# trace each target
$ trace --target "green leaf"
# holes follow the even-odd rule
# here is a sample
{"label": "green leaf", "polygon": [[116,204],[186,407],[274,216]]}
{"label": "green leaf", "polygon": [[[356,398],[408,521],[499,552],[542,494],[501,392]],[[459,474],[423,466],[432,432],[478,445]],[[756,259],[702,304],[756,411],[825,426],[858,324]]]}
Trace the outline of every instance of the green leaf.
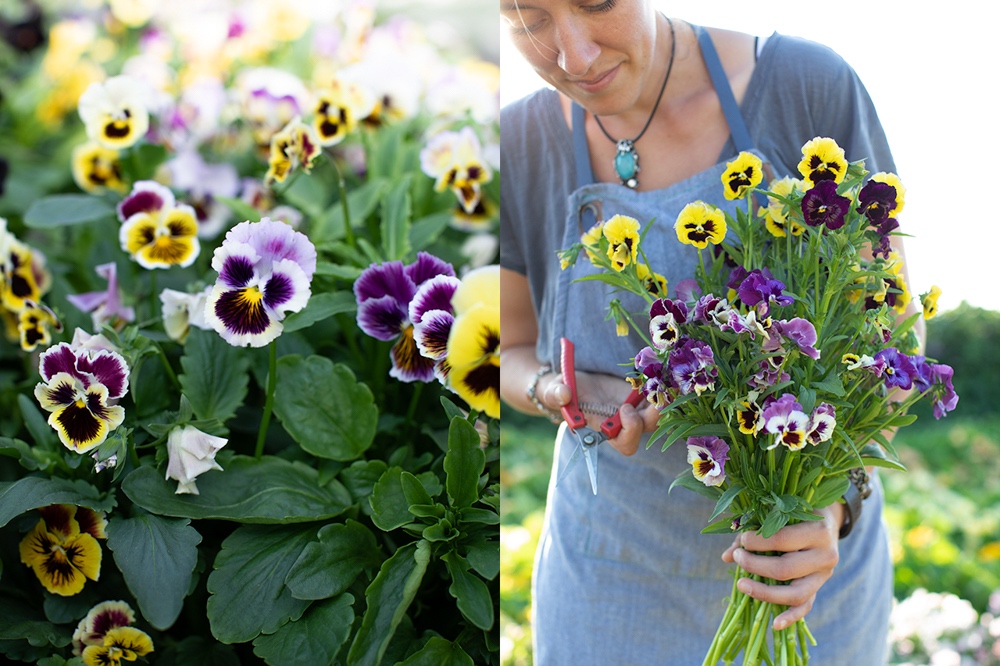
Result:
{"label": "green leaf", "polygon": [[289,621],[272,634],[258,636],[253,642],[255,654],[270,664],[285,666],[314,666],[320,664],[333,664],[338,653],[350,634],[355,615],[353,607],[354,597],[348,593],[315,603],[297,620]]}
{"label": "green leaf", "polygon": [[316,469],[299,462],[291,462],[278,457],[265,456],[258,460],[247,456],[234,456],[227,463],[224,471],[211,470],[197,478],[198,495],[176,494],[177,482],[164,480],[163,473],[150,466],[142,466],[130,473],[123,481],[122,489],[132,501],[150,512],[162,515],[198,519],[214,519],[233,520],[251,524],[294,523],[328,519],[343,513],[352,503],[349,492],[336,481],[319,487]]}
{"label": "green leaf", "polygon": [[361,523],[349,519],[343,524],[329,524],[320,529],[317,542],[312,542],[307,545],[289,572],[285,582],[294,597],[303,600],[322,599],[338,595],[347,590],[361,572],[365,569],[380,564],[381,558],[374,534]]}
{"label": "green leaf", "polygon": [[241,221],[257,222],[261,219],[262,213],[252,205],[240,199],[236,198],[217,196],[213,196],[213,199],[220,202],[229,208],[236,218]]}
{"label": "green leaf", "polygon": [[351,370],[324,357],[312,356],[304,359],[299,355],[290,355],[279,359],[277,389],[274,410],[286,430],[306,452],[319,457],[342,461],[355,460],[372,445],[377,425],[378,413],[371,390],[365,385],[357,381]]}
{"label": "green leaf", "polygon": [[467,507],[458,509],[461,522],[466,523],[474,523],[490,525],[500,525],[500,517],[497,512],[486,509]]}
{"label": "green leaf", "polygon": [[813,382],[812,387],[818,390],[827,392],[837,397],[843,397],[845,394],[845,390],[839,376],[834,373],[830,373],[826,378],[819,382]]}
{"label": "green leaf", "polygon": [[57,194],[45,197],[34,202],[25,213],[24,220],[25,225],[32,228],[50,228],[87,223],[115,217],[115,209],[105,200],[94,196],[75,194]]}
{"label": "green leaf", "polygon": [[882,447],[874,443],[870,443],[861,448],[860,454],[865,465],[883,467],[900,471],[906,471],[906,467],[897,461],[889,458]]}
{"label": "green leaf", "polygon": [[788,522],[788,515],[780,511],[779,507],[774,507],[767,515],[764,520],[760,530],[760,535],[765,538],[772,536]]}
{"label": "green leaf", "polygon": [[472,568],[487,580],[492,580],[498,575],[500,567],[500,559],[499,540],[483,540],[468,544],[466,557]]}
{"label": "green leaf", "polygon": [[[347,196],[347,201],[353,227],[360,226],[364,221],[375,209],[384,191],[388,185],[388,181],[380,178],[369,178],[366,182],[352,189]],[[315,221],[310,234],[315,244],[343,238],[345,234],[344,215],[342,201],[337,201],[328,208]]]}
{"label": "green leaf", "polygon": [[185,345],[185,352],[180,362],[184,372],[179,378],[184,394],[188,399],[198,419],[217,419],[224,422],[234,415],[238,407],[242,404],[247,392],[249,360],[242,350],[227,343],[214,331],[206,331],[192,327]]}
{"label": "green leaf", "polygon": [[273,633],[290,620],[299,618],[308,606],[308,601],[295,599],[284,583],[285,578],[307,544],[313,540],[316,526],[251,526],[240,526],[224,540],[214,563],[215,570],[208,577],[207,588],[210,595],[206,607],[212,633],[222,643],[248,642],[262,633]]}
{"label": "green leaf", "polygon": [[13,518],[27,511],[53,504],[72,504],[106,512],[110,511],[117,504],[113,494],[104,494],[84,480],[73,480],[32,476],[28,476],[12,482],[0,482],[0,527],[4,526]]}
{"label": "green leaf", "polygon": [[457,606],[467,620],[484,631],[489,631],[494,623],[494,607],[490,591],[483,580],[469,572],[469,562],[454,551],[450,551],[442,557],[453,583],[449,586],[449,593],[457,600]]}
{"label": "green leaf", "polygon": [[459,645],[434,635],[428,641],[423,648],[402,662],[397,666],[474,666],[474,661]]}
{"label": "green leaf", "polygon": [[114,517],[109,521],[107,543],[130,591],[136,599],[143,617],[156,629],[167,630],[179,616],[198,557],[197,547],[203,538],[190,524],[189,519],[170,519],[151,514],[142,513],[132,518],[122,519]]}
{"label": "green leaf", "polygon": [[413,252],[418,252],[427,248],[434,242],[447,227],[453,215],[450,211],[442,211],[424,217],[414,221],[410,229],[409,239]]}
{"label": "green leaf", "polygon": [[668,492],[672,491],[675,486],[679,486],[695,492],[717,502],[723,493],[720,488],[707,486],[695,478],[691,469],[687,469],[676,477],[669,487]]}
{"label": "green leaf", "polygon": [[35,647],[52,646],[61,647],[70,643],[72,632],[68,627],[61,627],[48,622],[41,613],[41,604],[28,604],[6,591],[0,594],[0,640],[23,640]]}
{"label": "green leaf", "polygon": [[411,179],[409,175],[399,180],[391,190],[385,194],[381,201],[381,231],[383,251],[387,260],[402,260],[407,257],[411,250],[411,246],[409,237],[411,220],[411,202],[409,190]]}
{"label": "green leaf", "polygon": [[396,629],[416,595],[430,560],[430,545],[423,540],[400,547],[382,566],[379,573],[366,590],[366,610],[347,657],[347,663],[351,666],[378,666]]}
{"label": "green leaf", "polygon": [[402,468],[395,466],[386,470],[374,486],[369,501],[373,510],[372,517],[374,524],[384,531],[390,531],[410,522],[413,518],[409,511],[409,503],[405,497],[401,483]]}
{"label": "green leaf", "polygon": [[744,488],[741,483],[733,483],[722,495],[719,499],[712,514],[709,519],[709,522],[713,521],[721,514],[728,509],[732,502]]}
{"label": "green leaf", "polygon": [[18,439],[13,439],[5,437],[0,437],[0,455],[11,457],[17,459],[21,466],[30,471],[36,470],[43,466],[35,457],[35,453],[28,444]]}
{"label": "green leaf", "polygon": [[433,504],[432,498],[418,478],[409,472],[403,471],[400,478],[403,493],[406,500],[410,506],[417,505],[429,505]]}
{"label": "green leaf", "polygon": [[55,446],[58,441],[57,435],[35,403],[26,394],[18,394],[18,405],[25,425],[35,444],[42,446]]}
{"label": "green leaf", "polygon": [[444,459],[444,467],[446,474],[446,488],[450,504],[454,507],[465,507],[470,506],[479,499],[478,481],[485,465],[485,455],[480,446],[480,436],[471,423],[461,418],[453,418],[449,430],[448,440],[449,450]]}
{"label": "green leaf", "polygon": [[350,493],[354,504],[359,505],[363,512],[370,515],[373,510],[369,500],[375,485],[388,468],[385,462],[380,460],[373,460],[369,461],[357,461],[339,472],[339,478]]}
{"label": "green leaf", "polygon": [[356,280],[362,273],[363,269],[359,267],[332,263],[333,262],[319,261],[317,265],[314,275],[330,276],[344,279],[352,281]]}
{"label": "green leaf", "polygon": [[344,291],[338,292],[329,292],[313,295],[306,306],[302,311],[290,314],[283,322],[283,332],[288,333],[307,328],[317,322],[339,313],[355,313],[357,308],[356,299],[353,293]]}
{"label": "green leaf", "polygon": [[841,498],[847,490],[850,482],[846,475],[837,475],[823,480],[816,489],[812,498],[812,506],[816,508],[822,508],[831,504]]}
{"label": "green leaf", "polygon": [[726,517],[711,523],[701,530],[701,534],[732,534],[733,532],[732,525],[733,521],[730,517]]}

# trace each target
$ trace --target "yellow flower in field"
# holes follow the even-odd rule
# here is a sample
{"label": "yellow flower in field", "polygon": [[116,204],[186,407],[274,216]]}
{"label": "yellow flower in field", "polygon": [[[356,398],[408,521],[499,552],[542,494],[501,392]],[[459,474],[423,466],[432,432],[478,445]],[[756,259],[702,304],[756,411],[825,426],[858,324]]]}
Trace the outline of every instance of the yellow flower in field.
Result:
{"label": "yellow flower in field", "polygon": [[185,204],[177,204],[171,190],[154,181],[138,181],[131,192],[118,206],[119,218],[123,223],[119,231],[119,241],[122,249],[128,252],[134,260],[146,269],[167,268],[176,265],[183,267],[190,266],[200,253],[197,215],[193,208]]}
{"label": "yellow flower in field", "polygon": [[603,225],[603,234],[610,244],[607,253],[614,269],[619,272],[632,263],[636,262],[639,240],[639,231],[640,225],[636,219],[621,215],[615,215]]}
{"label": "yellow flower in field", "polygon": [[938,308],[938,300],[942,292],[938,286],[935,285],[931,287],[930,291],[920,296],[923,312],[924,319],[930,320],[937,314]]}
{"label": "yellow flower in field", "polygon": [[884,172],[880,172],[871,176],[871,180],[878,182],[884,183],[893,187],[896,193],[895,206],[888,214],[892,217],[897,217],[904,207],[905,201],[905,188],[896,174]]}
{"label": "yellow flower in field", "polygon": [[122,172],[118,151],[103,146],[96,142],[88,142],[75,148],[72,155],[72,172],[74,180],[81,189],[87,192],[97,194],[110,190],[124,193],[127,187],[122,177]]}
{"label": "yellow flower in field", "polygon": [[154,648],[150,637],[144,632],[133,627],[116,627],[104,633],[103,644],[99,646],[92,645],[85,648],[81,655],[85,666],[120,666],[122,660],[131,662],[152,652]]}
{"label": "yellow flower in field", "polygon": [[761,160],[751,153],[743,151],[739,154],[735,160],[727,163],[727,167],[721,178],[724,186],[724,193],[727,200],[744,199],[750,191],[761,183],[763,177]]}
{"label": "yellow flower in field", "polygon": [[40,510],[43,517],[21,542],[19,548],[21,562],[33,570],[41,583],[50,593],[62,596],[71,596],[80,592],[88,579],[96,581],[99,577],[102,553],[96,538],[104,538],[104,530],[106,523],[102,515],[92,510],[70,505],[51,505]]}
{"label": "yellow flower in field", "polygon": [[315,107],[315,116],[312,124],[322,146],[331,146],[341,142],[348,135],[355,131],[361,119],[367,117],[374,107],[374,98],[356,82],[350,81],[335,80],[331,86],[318,92]]}
{"label": "yellow flower in field", "polygon": [[798,166],[799,171],[811,187],[824,180],[832,180],[839,184],[846,175],[848,165],[846,160],[844,151],[833,139],[824,137],[816,137],[805,144],[802,149],[803,157]]}
{"label": "yellow flower in field", "polygon": [[[771,197],[765,213],[765,227],[772,236],[781,238],[786,236],[789,231],[794,236],[800,236],[804,231],[805,227],[793,219],[789,219],[789,211],[786,203],[776,198]],[[774,181],[770,185],[770,192],[782,197],[789,198],[796,194],[804,193],[805,184],[802,180],[789,177],[785,177]]]}
{"label": "yellow flower in field", "polygon": [[737,419],[740,432],[746,434],[754,436],[763,428],[763,421],[760,408],[752,401],[748,399],[740,402],[740,408],[737,409]]}
{"label": "yellow flower in field", "polygon": [[693,245],[702,250],[710,243],[717,245],[724,240],[727,232],[727,226],[723,212],[715,207],[700,201],[696,201],[685,206],[680,213],[675,223],[675,230],[680,241],[685,244]]}
{"label": "yellow flower in field", "polygon": [[903,268],[903,260],[897,252],[892,252],[889,256],[889,264],[886,270],[892,275],[886,281],[888,289],[893,291],[886,293],[885,299],[894,310],[900,314],[904,314],[911,299],[911,295],[902,274]]}
{"label": "yellow flower in field", "polygon": [[299,118],[295,117],[280,131],[271,138],[269,153],[269,168],[265,176],[265,183],[283,182],[292,170],[300,166],[306,173],[310,171],[312,164],[320,152],[319,138],[312,128],[302,123]]}
{"label": "yellow flower in field", "polygon": [[651,271],[646,264],[636,263],[636,270],[638,279],[642,282],[648,292],[655,297],[666,298],[668,284],[666,278],[662,275]]}
{"label": "yellow flower in field", "polygon": [[21,347],[23,351],[30,352],[40,345],[47,347],[52,342],[51,330],[58,332],[62,330],[62,325],[51,309],[41,303],[36,303],[32,301],[26,301],[26,305],[18,314],[18,330]]}

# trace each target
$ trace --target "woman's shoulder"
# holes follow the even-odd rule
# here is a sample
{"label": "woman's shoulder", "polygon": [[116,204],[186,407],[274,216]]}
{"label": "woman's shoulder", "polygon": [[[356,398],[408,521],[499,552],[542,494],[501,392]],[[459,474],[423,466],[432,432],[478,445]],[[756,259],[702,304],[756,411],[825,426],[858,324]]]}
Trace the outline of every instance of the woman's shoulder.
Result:
{"label": "woman's shoulder", "polygon": [[768,36],[759,55],[758,65],[778,70],[786,74],[796,74],[817,78],[848,74],[853,71],[849,64],[833,49],[823,44],[805,38],[777,33]]}
{"label": "woman's shoulder", "polygon": [[528,117],[536,119],[550,115],[554,110],[559,108],[559,95],[554,89],[547,87],[542,87],[520,98],[501,107],[501,125],[521,122]]}

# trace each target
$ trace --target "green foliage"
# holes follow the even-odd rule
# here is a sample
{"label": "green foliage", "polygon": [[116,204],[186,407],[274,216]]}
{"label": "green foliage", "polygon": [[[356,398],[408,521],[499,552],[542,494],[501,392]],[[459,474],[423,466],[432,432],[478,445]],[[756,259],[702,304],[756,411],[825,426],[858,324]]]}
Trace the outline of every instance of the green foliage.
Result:
{"label": "green foliage", "polygon": [[[927,323],[926,355],[954,368],[954,387],[960,398],[956,412],[966,417],[990,416],[996,413],[996,406],[1000,400],[1000,356],[995,352],[1000,346],[1000,312],[974,307],[964,302],[955,309],[942,313]],[[921,418],[932,418],[930,407],[922,404],[917,412]]]}

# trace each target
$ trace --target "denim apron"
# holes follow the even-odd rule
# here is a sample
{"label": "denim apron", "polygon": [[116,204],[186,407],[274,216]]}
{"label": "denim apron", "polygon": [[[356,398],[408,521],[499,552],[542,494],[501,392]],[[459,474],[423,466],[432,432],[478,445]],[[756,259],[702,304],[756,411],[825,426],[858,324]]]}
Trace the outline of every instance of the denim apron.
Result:
{"label": "denim apron", "polygon": [[[686,468],[686,447],[680,441],[665,452],[642,445],[634,456],[626,457],[605,445],[599,453],[599,495],[593,495],[584,465],[580,464],[556,484],[576,445],[563,423],[559,432],[532,584],[534,658],[537,665],[607,666],[700,665],[724,612],[732,583],[731,568],[720,559],[732,536],[700,534],[715,505],[708,499],[679,487],[667,495],[671,481]],[[874,489],[852,534],[840,543],[841,560],[832,578],[822,587],[807,621],[819,644],[810,650],[812,666],[875,666],[885,664],[888,620],[892,597],[892,569],[882,511],[882,488],[874,474]],[[654,270],[666,276],[671,297],[678,282],[693,276],[698,251],[678,241],[672,225],[684,205],[699,199],[733,211],[736,203],[724,201],[721,177],[725,161],[663,190],[638,192],[617,184],[594,182],[585,136],[583,109],[574,105],[573,131],[578,187],[570,196],[563,247],[570,247],[596,221],[624,213],[644,224],[655,221],[641,244]],[[605,319],[606,304],[615,296],[643,322],[648,308],[640,297],[628,298],[597,281],[576,281],[598,271],[583,257],[559,276],[551,350],[558,350],[563,335],[575,342],[577,370],[625,376],[631,358],[645,345],[639,336],[617,337],[614,323]],[[756,151],[706,30],[695,28],[737,150]],[[643,160],[656,160],[655,147],[644,148]]]}

